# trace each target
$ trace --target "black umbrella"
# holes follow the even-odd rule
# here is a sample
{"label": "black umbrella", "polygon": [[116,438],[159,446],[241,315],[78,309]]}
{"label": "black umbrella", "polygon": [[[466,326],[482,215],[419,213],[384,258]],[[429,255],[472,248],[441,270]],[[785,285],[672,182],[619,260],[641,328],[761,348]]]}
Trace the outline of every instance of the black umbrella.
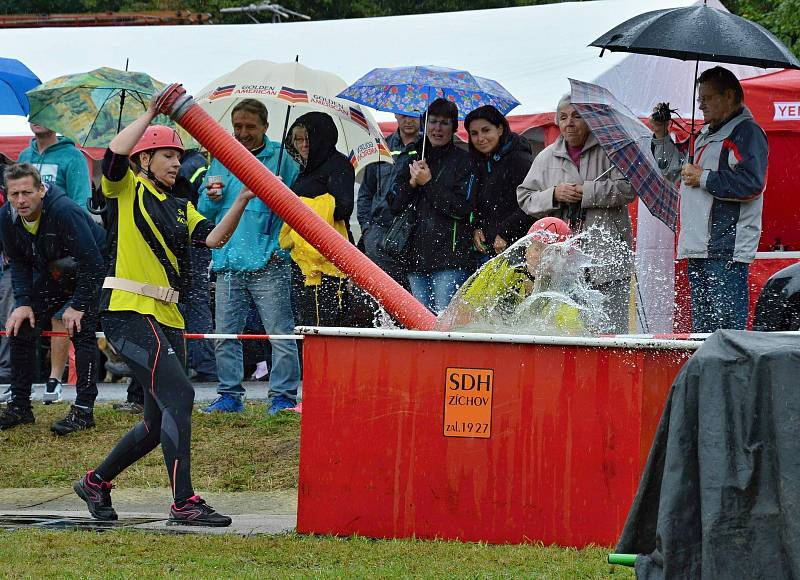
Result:
{"label": "black umbrella", "polygon": [[[710,7],[705,4],[688,7],[651,11],[627,20],[601,36],[589,45],[602,48],[601,57],[605,50],[644,54],[696,61],[694,91],[696,87],[697,73],[700,61],[749,65],[764,68],[800,68],[800,62],[784,44],[771,33],[760,25],[726,11]],[[692,135],[694,135],[694,101],[697,94],[693,93],[692,120]]]}
{"label": "black umbrella", "polygon": [[784,44],[771,33],[760,25],[726,11],[704,5],[658,10],[641,14],[622,23],[589,44],[604,50],[654,55],[686,60],[695,60],[746,65],[764,68],[800,68],[800,62]]}

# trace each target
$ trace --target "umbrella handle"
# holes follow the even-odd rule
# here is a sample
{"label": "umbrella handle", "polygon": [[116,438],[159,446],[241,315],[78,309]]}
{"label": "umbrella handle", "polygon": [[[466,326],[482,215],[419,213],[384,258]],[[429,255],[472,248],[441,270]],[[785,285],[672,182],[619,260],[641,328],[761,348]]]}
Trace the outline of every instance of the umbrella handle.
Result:
{"label": "umbrella handle", "polygon": [[290,114],[291,109],[291,105],[287,105],[287,109],[285,117],[284,125],[281,138],[277,167],[277,172],[280,176],[281,169],[281,165],[285,147],[285,143],[287,136],[288,125]]}
{"label": "umbrella handle", "polygon": [[[117,133],[119,133],[121,129],[121,122],[123,114],[125,99],[126,93],[125,89],[122,89],[120,97],[120,109],[118,117]],[[127,62],[126,65],[127,68]]]}
{"label": "umbrella handle", "polygon": [[423,160],[425,159],[425,148],[427,139],[426,132],[427,127],[427,123],[423,121],[423,139],[421,155],[420,159]]}
{"label": "umbrella handle", "polygon": [[697,87],[697,83],[699,68],[699,58],[696,62],[693,84],[692,109],[692,116],[690,134],[690,139],[688,159],[687,160],[689,164],[694,164],[695,124],[695,111]]}
{"label": "umbrella handle", "polygon": [[608,169],[594,179],[593,182],[596,182],[607,175],[614,169],[615,169],[615,165],[612,164]]}

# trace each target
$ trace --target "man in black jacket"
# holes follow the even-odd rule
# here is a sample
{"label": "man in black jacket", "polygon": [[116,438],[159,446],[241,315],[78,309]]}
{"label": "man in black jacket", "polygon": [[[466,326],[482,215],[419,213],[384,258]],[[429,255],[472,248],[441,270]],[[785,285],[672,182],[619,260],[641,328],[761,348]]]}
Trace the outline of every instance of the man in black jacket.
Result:
{"label": "man in black jacket", "polygon": [[98,289],[103,278],[105,266],[102,251],[105,241],[105,233],[88,214],[54,185],[44,186],[37,170],[30,164],[17,164],[6,168],[4,179],[8,203],[0,209],[0,233],[4,250],[10,260],[13,291],[16,307],[6,323],[6,331],[11,338],[12,370],[11,399],[7,407],[0,415],[0,430],[34,422],[30,397],[35,365],[35,341],[38,334],[58,310],[64,309],[62,319],[75,347],[77,373],[76,400],[66,418],[53,424],[51,429],[55,434],[62,435],[94,427],[93,406],[97,394],[96,371],[98,356],[96,341]]}

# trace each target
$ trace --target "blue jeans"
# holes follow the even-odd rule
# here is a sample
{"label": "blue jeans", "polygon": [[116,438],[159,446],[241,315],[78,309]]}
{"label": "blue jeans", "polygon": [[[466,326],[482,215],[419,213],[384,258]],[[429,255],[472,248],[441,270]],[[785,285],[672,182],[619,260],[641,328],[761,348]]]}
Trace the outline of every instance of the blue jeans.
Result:
{"label": "blue jeans", "polygon": [[692,312],[692,328],[694,332],[709,333],[721,329],[745,329],[749,307],[749,293],[748,284],[749,264],[722,259],[688,259],[688,274],[691,292]]}
{"label": "blue jeans", "polygon": [[441,270],[430,273],[413,272],[408,274],[409,283],[413,296],[427,308],[438,314],[445,310],[450,301],[460,286],[465,282],[469,275],[467,271],[458,269],[451,269],[447,270]]}
{"label": "blue jeans", "polygon": [[[188,300],[181,305],[181,312],[185,319],[186,333],[193,333],[208,334],[212,332],[213,323],[210,305],[209,266],[211,259],[211,250],[205,247],[191,246],[189,260],[191,287],[188,292]],[[187,340],[188,350],[188,367],[200,374],[216,377],[217,373],[213,344],[210,340]]]}
{"label": "blue jeans", "polygon": [[[291,306],[291,271],[288,263],[274,259],[264,269],[254,272],[218,272],[216,291],[216,332],[221,333],[241,334],[245,327],[251,296],[257,308],[267,334],[293,334],[294,322]],[[282,396],[294,401],[300,384],[300,369],[296,340],[276,340],[271,342],[272,356],[269,383],[269,400]],[[243,352],[240,340],[219,340],[216,346],[217,371],[220,382],[217,393],[241,396],[246,392],[242,384],[243,376]]]}

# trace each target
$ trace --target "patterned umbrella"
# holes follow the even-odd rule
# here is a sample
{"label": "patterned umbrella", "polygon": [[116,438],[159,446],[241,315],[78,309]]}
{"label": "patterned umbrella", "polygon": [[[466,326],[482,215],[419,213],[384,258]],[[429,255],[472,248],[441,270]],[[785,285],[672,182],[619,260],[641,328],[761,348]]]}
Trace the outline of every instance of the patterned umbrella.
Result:
{"label": "patterned umbrella", "polygon": [[337,96],[383,111],[407,115],[421,115],[432,101],[441,97],[455,102],[459,110],[459,118],[463,119],[467,113],[482,105],[492,105],[505,115],[520,103],[496,81],[472,75],[466,71],[433,66],[416,66],[414,67],[382,68],[375,69],[361,78]]}
{"label": "patterned umbrella", "polygon": [[[88,72],[62,76],[49,81],[27,92],[30,105],[29,122],[46,127],[76,141],[81,147],[105,147],[119,131],[145,112],[151,96],[166,86],[144,73],[118,70],[105,67]],[[160,114],[153,122],[178,128],[169,118]],[[195,142],[180,128],[180,133],[186,147],[193,146]]]}
{"label": "patterned umbrella", "polygon": [[650,146],[652,133],[625,105],[620,102],[605,88],[585,82],[569,79],[571,84],[571,101],[584,120],[599,143],[614,165],[626,178],[653,216],[661,221],[674,231],[676,226],[679,198],[678,190],[661,173],[652,154]]}
{"label": "patterned umbrella", "polygon": [[[266,134],[283,145],[289,124],[304,113],[316,111],[328,114],[333,120],[338,132],[337,149],[348,157],[357,173],[369,164],[380,161],[392,161],[379,126],[368,111],[334,96],[346,86],[346,82],[335,74],[307,67],[297,62],[277,63],[264,60],[253,60],[245,63],[228,73],[213,80],[196,94],[196,102],[219,123],[224,127],[231,129],[231,111],[242,99],[257,99],[265,105],[268,111],[269,126]],[[282,148],[279,157],[285,154]]]}

